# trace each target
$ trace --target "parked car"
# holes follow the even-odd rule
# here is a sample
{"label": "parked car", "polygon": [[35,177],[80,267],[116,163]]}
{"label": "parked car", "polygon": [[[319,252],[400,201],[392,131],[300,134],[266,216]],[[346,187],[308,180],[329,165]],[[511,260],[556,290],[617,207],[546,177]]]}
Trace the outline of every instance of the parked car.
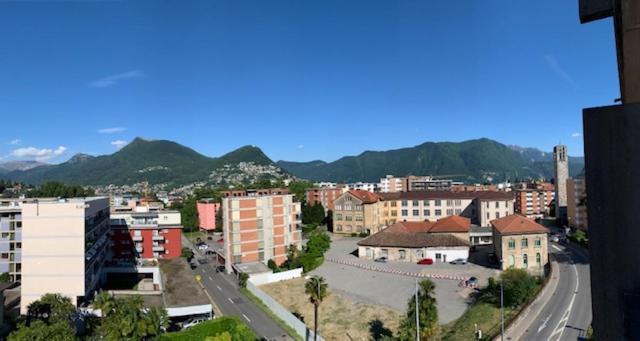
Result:
{"label": "parked car", "polygon": [[208,236],[207,239],[208,240],[213,240],[213,237],[212,236]]}
{"label": "parked car", "polygon": [[557,235],[553,235],[550,237],[550,241],[558,243],[556,242],[559,242],[560,239],[559,238]]}
{"label": "parked car", "polygon": [[459,258],[451,261],[450,264],[457,265],[463,265],[467,264],[467,260],[463,258]]}
{"label": "parked car", "polygon": [[381,256],[383,257],[379,257],[374,260],[376,262],[386,263],[388,260],[389,259],[385,256]]}
{"label": "parked car", "polygon": [[225,241],[223,240],[225,239],[221,238],[217,240],[218,243],[222,243]]}
{"label": "parked car", "polygon": [[416,264],[423,265],[432,265],[434,263],[433,259],[429,258],[425,258],[421,260]]}
{"label": "parked car", "polygon": [[187,329],[194,326],[198,324],[206,321],[206,319],[202,318],[197,318],[188,321],[183,324],[182,329]]}
{"label": "parked car", "polygon": [[477,286],[479,282],[477,278],[475,277],[470,277],[467,281],[467,285],[470,286]]}
{"label": "parked car", "polygon": [[208,262],[208,260],[206,259],[199,259],[196,261],[200,264],[207,264]]}
{"label": "parked car", "polygon": [[208,249],[210,247],[206,244],[199,244],[197,247],[198,249],[203,251]]}

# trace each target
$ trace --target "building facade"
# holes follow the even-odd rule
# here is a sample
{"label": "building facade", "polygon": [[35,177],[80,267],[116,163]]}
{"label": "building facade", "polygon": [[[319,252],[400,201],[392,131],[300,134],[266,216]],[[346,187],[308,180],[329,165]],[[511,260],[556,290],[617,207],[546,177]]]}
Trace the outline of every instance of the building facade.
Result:
{"label": "building facade", "polygon": [[588,225],[586,201],[586,182],[584,178],[577,179],[567,179],[567,205],[568,223],[570,227],[588,231]]}
{"label": "building facade", "polygon": [[516,189],[513,191],[515,194],[515,212],[517,213],[533,219],[542,217],[550,213],[550,208],[553,202],[556,193],[552,190],[525,188],[527,189]]}
{"label": "building facade", "polygon": [[325,214],[329,210],[334,210],[334,203],[335,199],[339,197],[343,192],[342,188],[317,187],[319,188],[310,188],[305,191],[305,195],[307,203],[311,206],[313,206],[317,203],[323,204],[322,205],[325,210]]}
{"label": "building facade", "polygon": [[227,271],[232,272],[232,264],[259,262],[266,264],[271,258],[280,266],[286,259],[286,250],[289,245],[301,246],[301,237],[300,216],[301,210],[300,203],[294,201],[294,196],[290,194],[236,197],[230,197],[224,198],[222,203],[223,217],[223,231],[225,262]]}
{"label": "building facade", "polygon": [[20,311],[25,314],[30,303],[39,299],[46,293],[57,293],[70,297],[73,304],[80,305],[90,298],[97,287],[102,274],[102,268],[109,251],[109,199],[105,197],[50,200],[38,200],[22,204],[22,273]]}
{"label": "building facade", "polygon": [[505,270],[511,268],[525,269],[539,275],[543,274],[544,268],[548,263],[548,229],[532,220],[523,216],[514,214],[509,216],[497,219],[491,221],[494,239],[493,243],[494,247],[494,251],[499,260],[501,265],[501,269]]}
{"label": "building facade", "polygon": [[555,210],[556,217],[561,223],[565,223],[567,220],[567,180],[569,176],[569,164],[567,151],[567,147],[563,145],[554,146],[554,150],[553,157],[554,155],[555,178],[555,201],[556,205]]}
{"label": "building facade", "polygon": [[215,231],[216,227],[216,217],[219,211],[221,205],[213,199],[202,199],[197,201],[196,206],[198,214],[199,224],[199,229],[206,232],[211,232]]}
{"label": "building facade", "polygon": [[383,228],[385,224],[382,216],[380,196],[369,191],[359,190],[349,190],[341,195],[334,201],[333,224],[334,228],[333,232],[345,234],[360,233],[374,234]]}
{"label": "building facade", "polygon": [[381,193],[386,193],[401,192],[405,191],[404,182],[404,178],[399,177],[395,177],[392,175],[386,175],[385,178],[381,178],[379,183],[378,188]]}
{"label": "building facade", "polygon": [[0,199],[0,273],[8,273],[11,282],[18,282],[21,280],[22,238],[22,204],[33,200],[29,199]]}
{"label": "building facade", "polygon": [[168,210],[150,210],[144,206],[139,206],[129,212],[111,212],[111,229],[110,233],[111,253],[111,258],[115,260],[146,259],[168,259],[180,257],[182,248],[182,229],[180,212]]}

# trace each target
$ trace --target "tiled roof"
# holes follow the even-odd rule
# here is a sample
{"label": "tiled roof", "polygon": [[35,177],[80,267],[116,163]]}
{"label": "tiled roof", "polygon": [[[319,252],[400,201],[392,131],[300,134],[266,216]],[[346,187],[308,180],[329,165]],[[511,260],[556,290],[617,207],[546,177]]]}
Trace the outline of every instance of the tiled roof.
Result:
{"label": "tiled roof", "polygon": [[446,232],[450,233],[463,232],[469,232],[470,226],[470,219],[455,215],[440,219],[432,226],[429,232],[434,233],[441,233]]}
{"label": "tiled roof", "polygon": [[547,233],[550,231],[548,229],[532,220],[523,216],[516,214],[493,220],[489,223],[501,234],[517,234],[540,233]]}
{"label": "tiled roof", "polygon": [[422,247],[460,247],[469,246],[469,242],[446,233],[429,233],[434,224],[430,222],[399,222],[387,228],[358,242],[359,246],[392,247],[421,248]]}
{"label": "tiled roof", "polygon": [[361,200],[364,204],[368,204],[377,202],[381,199],[380,198],[377,194],[364,190],[349,190],[349,193]]}

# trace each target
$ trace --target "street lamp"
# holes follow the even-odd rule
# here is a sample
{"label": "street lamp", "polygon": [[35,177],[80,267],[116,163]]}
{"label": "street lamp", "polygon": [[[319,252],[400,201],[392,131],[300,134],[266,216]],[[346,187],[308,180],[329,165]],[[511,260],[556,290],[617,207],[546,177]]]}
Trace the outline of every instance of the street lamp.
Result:
{"label": "street lamp", "polygon": [[[500,294],[501,314],[501,341],[504,341],[504,294],[503,281],[504,280],[500,279]],[[500,262],[500,268],[502,272],[503,266],[503,259],[501,259]]]}

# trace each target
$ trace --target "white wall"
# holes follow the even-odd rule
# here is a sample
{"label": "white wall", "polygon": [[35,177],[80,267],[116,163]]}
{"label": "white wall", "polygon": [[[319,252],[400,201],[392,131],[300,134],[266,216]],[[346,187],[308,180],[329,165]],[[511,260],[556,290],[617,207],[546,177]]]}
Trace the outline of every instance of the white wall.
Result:
{"label": "white wall", "polygon": [[258,286],[261,285],[297,278],[301,277],[302,273],[302,268],[295,269],[276,273],[264,273],[254,274],[250,275],[249,281]]}
{"label": "white wall", "polygon": [[[446,261],[449,262],[459,258],[468,259],[469,253],[469,247],[464,247],[462,248],[427,248],[426,258],[430,258],[436,261],[436,254],[439,253],[443,255],[443,257],[446,255]],[[442,257],[440,260],[445,260]]]}

